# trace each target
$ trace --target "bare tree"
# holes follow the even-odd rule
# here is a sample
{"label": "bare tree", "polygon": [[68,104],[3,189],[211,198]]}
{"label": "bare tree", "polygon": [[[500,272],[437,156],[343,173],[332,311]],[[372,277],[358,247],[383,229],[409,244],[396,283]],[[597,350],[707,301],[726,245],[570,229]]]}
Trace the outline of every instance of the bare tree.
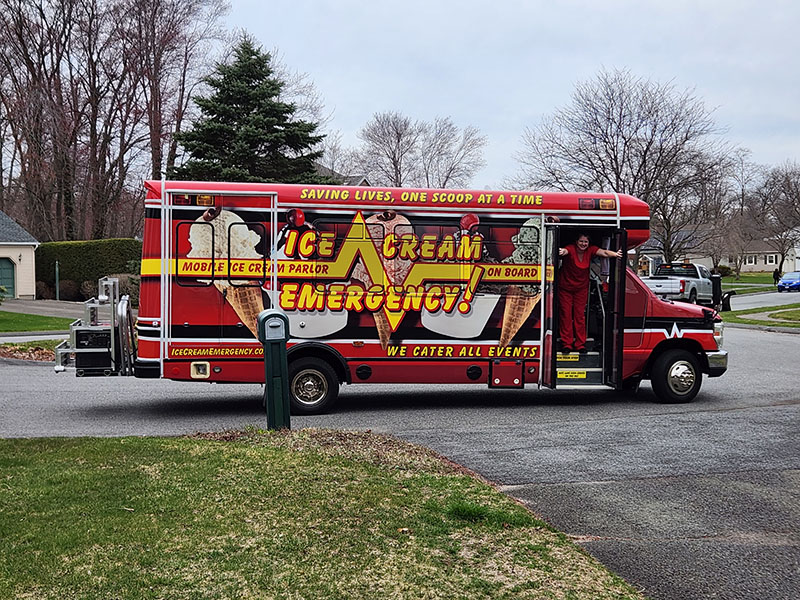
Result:
{"label": "bare tree", "polygon": [[734,151],[732,159],[733,164],[732,173],[732,177],[736,184],[737,194],[736,193],[737,207],[740,214],[744,214],[748,195],[759,180],[763,179],[763,169],[748,160],[751,153],[749,149],[738,149]]}
{"label": "bare tree", "polygon": [[432,123],[424,124],[419,148],[420,176],[419,185],[426,187],[440,188],[457,187],[466,187],[474,173],[484,166],[482,151],[487,142],[486,137],[481,135],[477,128],[468,126],[461,131],[449,118],[436,118]]}
{"label": "bare tree", "polygon": [[366,171],[374,182],[380,185],[400,187],[415,179],[416,175],[415,171],[418,165],[419,141],[423,132],[423,125],[397,112],[387,112],[374,114],[372,118],[361,130],[359,136],[363,143],[360,153]]}
{"label": "bare tree", "polygon": [[759,201],[758,220],[765,243],[781,256],[778,268],[782,273],[784,263],[791,250],[800,245],[800,167],[796,164],[788,162],[770,170],[757,193]]}
{"label": "bare tree", "polygon": [[177,153],[175,134],[180,133],[193,89],[200,78],[199,70],[208,66],[205,61],[211,42],[221,38],[222,34],[219,24],[228,7],[226,0],[128,0],[126,7],[130,15],[131,36],[134,41],[132,50],[140,62],[141,87],[146,105],[150,155],[150,177],[157,179],[174,166]]}
{"label": "bare tree", "polygon": [[333,115],[326,112],[322,96],[307,73],[297,72],[287,66],[280,51],[276,48],[271,51],[273,69],[274,75],[284,83],[279,97],[282,101],[293,105],[296,109],[293,115],[293,119],[315,122],[323,129],[331,120]]}
{"label": "bare tree", "polygon": [[3,87],[3,83],[6,78],[0,74],[0,211],[7,211],[6,203],[13,180],[16,169],[18,156],[17,147],[14,143],[13,133],[6,106],[7,94]]}
{"label": "bare tree", "polygon": [[729,256],[729,263],[732,265],[737,281],[740,277],[742,268],[748,252],[751,250],[752,244],[762,238],[762,234],[760,230],[754,226],[755,216],[752,208],[745,205],[744,212],[740,213],[734,212],[727,223],[725,228],[728,240]]}
{"label": "bare tree", "polygon": [[[323,154],[318,163],[325,169],[329,170],[331,173],[345,176],[359,174],[360,166],[359,159],[354,150],[345,148],[342,143],[342,137],[341,132],[336,131],[331,133],[327,134],[321,145]],[[335,178],[337,175],[331,175]]]}
{"label": "bare tree", "polygon": [[73,155],[81,120],[80,105],[69,58],[74,32],[74,14],[76,1],[18,0],[0,0],[0,67],[7,77],[3,97],[4,105],[12,130],[16,152],[19,156],[16,186],[26,202],[26,224],[39,239],[75,239],[80,226],[77,203],[72,190],[75,175]]}
{"label": "bare tree", "polygon": [[700,249],[708,239],[714,236],[715,224],[725,217],[729,201],[728,190],[730,162],[723,156],[698,154],[667,176],[680,183],[664,182],[651,197],[651,235],[661,248],[665,261],[674,261]]}
{"label": "bare tree", "polygon": [[140,179],[147,171],[160,178],[164,163],[174,162],[175,150],[171,137],[180,129],[191,89],[200,76],[197,70],[207,56],[205,45],[224,6],[223,0],[108,0],[0,0],[0,133],[2,137],[0,203],[40,240],[78,239],[114,235],[134,235],[141,226],[141,208],[130,204],[142,196]]}
{"label": "bare tree", "polygon": [[440,188],[466,186],[474,173],[484,165],[482,151],[487,141],[476,128],[469,126],[462,131],[448,118],[437,118],[431,123],[413,120],[396,112],[376,113],[358,134],[363,143],[357,152],[362,169],[375,184],[400,187],[409,185]]}
{"label": "bare tree", "polygon": [[653,195],[663,190],[665,185],[674,186],[682,183],[677,176],[682,173],[693,176],[685,167],[693,162],[698,153],[715,155],[719,145],[713,137],[718,131],[703,103],[689,90],[677,91],[672,84],[663,84],[635,77],[627,71],[600,72],[594,81],[578,83],[571,104],[559,110],[536,127],[526,129],[523,136],[524,150],[516,155],[523,169],[518,178],[527,186],[604,191],[611,190],[634,195],[649,203]]}
{"label": "bare tree", "polygon": [[666,259],[682,249],[674,244],[682,240],[697,238],[692,225],[697,223],[695,213],[700,203],[695,194],[705,175],[702,165],[723,162],[728,151],[716,136],[720,132],[713,122],[711,113],[691,90],[677,90],[672,83],[665,84],[634,77],[629,71],[600,72],[594,80],[577,84],[571,103],[523,133],[523,150],[516,156],[522,170],[513,183],[525,187],[585,191],[614,191],[633,195],[648,203],[654,216],[654,234],[664,245]]}
{"label": "bare tree", "polygon": [[695,228],[695,236],[699,245],[697,250],[707,255],[712,261],[712,265],[715,270],[728,255],[728,225],[731,215],[739,210],[732,202],[734,195],[734,183],[732,177],[734,162],[731,161],[707,165],[705,175],[694,190],[698,203],[697,216],[701,225]]}

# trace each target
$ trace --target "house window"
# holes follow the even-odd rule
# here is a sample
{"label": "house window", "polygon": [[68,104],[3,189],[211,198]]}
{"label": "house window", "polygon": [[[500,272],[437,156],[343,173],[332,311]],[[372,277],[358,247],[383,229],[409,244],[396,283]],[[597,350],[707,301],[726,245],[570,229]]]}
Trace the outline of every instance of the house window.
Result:
{"label": "house window", "polygon": [[772,254],[774,255],[767,255],[766,258],[766,264],[770,265],[774,265],[777,264],[777,255]]}
{"label": "house window", "polygon": [[747,255],[746,258],[746,264],[749,265],[756,265],[757,263],[757,255]]}

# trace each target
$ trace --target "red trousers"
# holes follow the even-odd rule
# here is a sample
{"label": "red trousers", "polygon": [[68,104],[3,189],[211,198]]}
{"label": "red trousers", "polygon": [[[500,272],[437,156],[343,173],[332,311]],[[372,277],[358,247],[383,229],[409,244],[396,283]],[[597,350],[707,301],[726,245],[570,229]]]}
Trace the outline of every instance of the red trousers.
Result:
{"label": "red trousers", "polygon": [[586,309],[588,300],[589,288],[588,284],[576,290],[558,289],[559,317],[559,326],[560,338],[563,345],[576,349],[585,348],[586,340]]}

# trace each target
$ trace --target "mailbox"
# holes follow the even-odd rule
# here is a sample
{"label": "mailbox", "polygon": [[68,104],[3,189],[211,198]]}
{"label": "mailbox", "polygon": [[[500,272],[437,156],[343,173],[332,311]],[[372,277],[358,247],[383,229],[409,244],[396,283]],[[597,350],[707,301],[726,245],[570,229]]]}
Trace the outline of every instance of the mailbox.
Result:
{"label": "mailbox", "polygon": [[288,371],[286,344],[289,332],[289,324],[288,317],[281,311],[274,308],[260,312],[257,323],[259,340],[264,348],[265,380],[264,403],[267,414],[268,429],[274,430],[283,428],[290,429],[290,415]]}

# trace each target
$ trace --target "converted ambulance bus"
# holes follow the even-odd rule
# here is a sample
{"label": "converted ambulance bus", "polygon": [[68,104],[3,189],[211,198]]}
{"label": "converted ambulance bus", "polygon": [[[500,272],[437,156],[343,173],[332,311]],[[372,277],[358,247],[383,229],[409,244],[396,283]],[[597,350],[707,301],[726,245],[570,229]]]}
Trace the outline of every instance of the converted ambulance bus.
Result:
{"label": "converted ambulance bus", "polygon": [[[649,239],[648,205],[630,196],[611,193],[551,193],[172,181],[146,181],[146,208],[138,317],[134,325],[127,297],[119,298],[116,280],[102,279],[100,295],[87,303],[85,318],[73,323],[71,339],[57,349],[57,371],[74,364],[77,375],[122,375],[200,382],[264,383],[263,349],[257,338],[257,316],[264,309],[277,308],[286,313],[290,328],[287,344],[290,400],[294,413],[309,414],[331,410],[342,384],[377,383],[479,384],[491,388],[636,389],[642,379],[649,379],[656,396],[662,402],[688,402],[699,392],[703,373],[713,378],[726,372],[727,354],[722,348],[722,320],[714,309],[665,301],[655,296],[622,260],[599,260],[593,265],[587,309],[588,353],[559,354],[557,293],[560,248],[585,233],[595,245],[626,254]],[[112,305],[108,322],[100,318],[102,304]]]}

